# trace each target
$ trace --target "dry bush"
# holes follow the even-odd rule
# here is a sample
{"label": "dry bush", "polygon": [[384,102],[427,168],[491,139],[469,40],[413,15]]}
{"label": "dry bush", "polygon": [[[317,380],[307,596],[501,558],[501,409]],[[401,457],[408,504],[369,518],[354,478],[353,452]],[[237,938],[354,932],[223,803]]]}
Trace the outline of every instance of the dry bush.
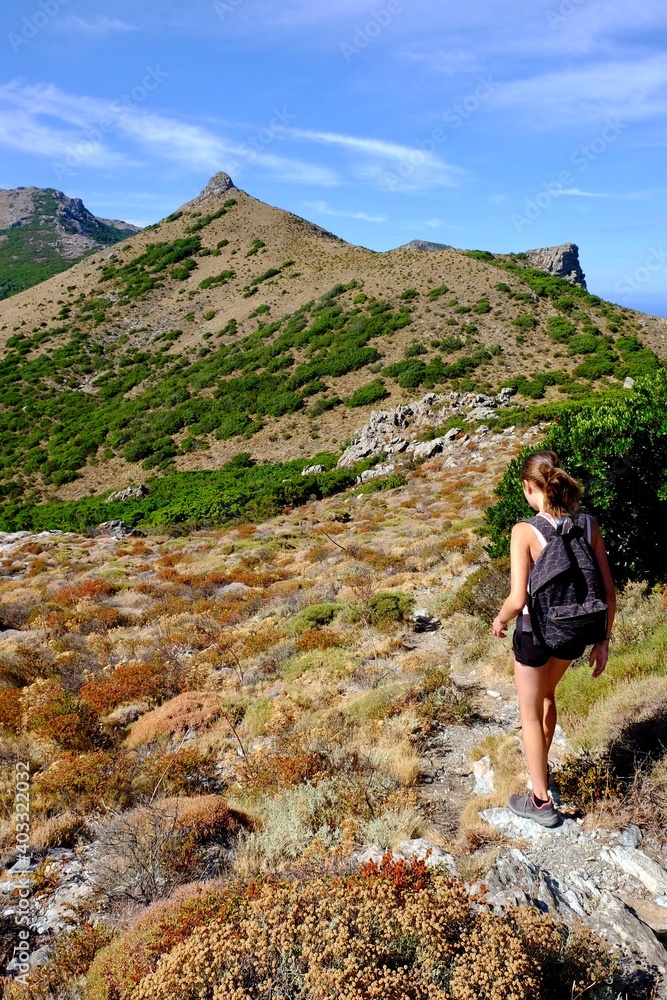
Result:
{"label": "dry bush", "polygon": [[398,715],[408,708],[413,709],[422,724],[427,730],[431,730],[436,726],[443,723],[453,724],[472,723],[475,717],[475,711],[473,703],[465,693],[459,691],[450,681],[448,668],[429,664],[424,670],[417,684],[410,687],[392,707],[392,714]]}
{"label": "dry bush", "polygon": [[132,762],[123,751],[106,752],[101,750],[82,755],[67,753],[46,769],[35,774],[33,780],[34,797],[37,812],[45,816],[52,816],[66,803],[71,810],[85,815],[97,810],[127,805],[131,799]]}
{"label": "dry bush", "polygon": [[181,747],[171,752],[160,748],[151,753],[143,762],[134,782],[133,789],[135,794],[144,793],[152,798],[158,790],[164,795],[195,795],[205,792],[217,791],[220,784],[218,776],[218,763],[216,753],[209,751],[203,751],[193,747]]}
{"label": "dry bush", "polygon": [[478,617],[489,624],[493,621],[509,592],[510,583],[509,568],[509,558],[502,558],[481,566],[471,574],[451,598],[447,599],[441,613],[449,615],[460,612]]}
{"label": "dry bush", "polygon": [[132,900],[143,903],[166,897],[178,884],[218,875],[225,860],[221,849],[226,849],[244,826],[248,825],[248,818],[229,808],[218,796],[210,795],[188,800],[164,798],[155,803],[112,816],[97,826],[95,852],[91,866],[92,879],[97,891],[111,898]]}
{"label": "dry bush", "polygon": [[56,593],[54,599],[55,603],[65,606],[72,606],[81,601],[87,601],[95,603],[103,602],[116,593],[118,588],[111,582],[99,579],[88,579],[78,584],[65,587]]}
{"label": "dry bush", "polygon": [[90,839],[91,832],[85,817],[79,814],[69,810],[59,815],[54,816],[36,825],[31,832],[31,842],[38,847],[50,848],[54,847],[63,848],[72,848],[82,839]]}
{"label": "dry bush", "polygon": [[296,643],[296,647],[299,652],[305,652],[317,649],[324,649],[344,646],[349,645],[349,640],[338,630],[323,627],[307,630],[299,635]]}
{"label": "dry bush", "polygon": [[316,784],[327,777],[370,773],[369,761],[357,752],[347,749],[344,732],[322,727],[312,727],[306,730],[279,734],[272,748],[244,758],[240,770],[246,792],[251,795],[261,795],[273,791],[288,789],[305,782]]}
{"label": "dry bush", "polygon": [[26,728],[40,736],[53,741],[66,750],[77,751],[84,751],[105,745],[106,740],[100,728],[98,714],[89,704],[70,692],[64,691],[59,682],[53,679],[36,682],[22,692],[22,702]]}
{"label": "dry bush", "polygon": [[7,688],[0,691],[0,726],[14,733],[18,733],[21,728],[22,711],[21,698],[21,688]]}
{"label": "dry bush", "polygon": [[522,911],[508,918],[474,911],[464,885],[416,861],[413,865],[386,859],[381,866],[366,865],[357,873],[335,877],[320,875],[307,881],[268,879],[260,884],[251,884],[245,894],[231,890],[240,900],[237,908],[197,929],[158,961],[155,971],[143,977],[132,995],[137,1000],[192,1000],[206,996],[216,1000],[267,1000],[271,997],[288,997],[300,1000],[462,1000],[545,1000],[582,996],[582,982],[589,1000],[612,997],[609,984],[615,969],[601,943],[592,936],[570,930],[547,915],[524,919]]}
{"label": "dry bush", "polygon": [[170,697],[183,686],[183,678],[179,670],[168,664],[138,662],[119,664],[111,675],[94,678],[82,686],[80,693],[81,698],[98,711],[105,714],[120,705],[139,700],[145,700],[151,703],[159,703]]}
{"label": "dry bush", "polygon": [[157,708],[143,714],[134,725],[127,740],[127,746],[132,747],[149,744],[156,741],[181,740],[187,732],[200,733],[209,728],[221,715],[222,711],[218,697],[211,692],[184,691]]}

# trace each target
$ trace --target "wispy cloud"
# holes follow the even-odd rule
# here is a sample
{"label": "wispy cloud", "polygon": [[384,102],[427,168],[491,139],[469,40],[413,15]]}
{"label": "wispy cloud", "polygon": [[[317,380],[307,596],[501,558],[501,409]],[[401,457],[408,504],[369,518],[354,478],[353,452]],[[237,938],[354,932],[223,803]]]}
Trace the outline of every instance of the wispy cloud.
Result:
{"label": "wispy cloud", "polygon": [[389,191],[445,187],[454,188],[466,173],[462,168],[450,164],[435,153],[422,151],[415,146],[410,146],[381,139],[361,137],[334,132],[294,128],[290,128],[285,131],[296,139],[345,150],[350,156],[350,168],[354,176],[383,190]]}
{"label": "wispy cloud", "polygon": [[78,156],[88,168],[133,167],[144,165],[146,158],[170,161],[189,171],[243,170],[253,164],[278,179],[325,187],[341,183],[337,173],[329,167],[253,149],[244,142],[238,142],[202,126],[171,115],[155,112],[138,104],[66,93],[52,84],[27,85],[14,81],[0,86],[0,146],[68,162],[73,153],[85,147],[85,156]]}
{"label": "wispy cloud", "polygon": [[90,19],[86,19],[77,15],[72,15],[62,22],[63,29],[76,31],[91,36],[102,37],[111,34],[138,31],[136,27],[118,19],[102,15]]}
{"label": "wispy cloud", "polygon": [[624,192],[596,192],[586,191],[576,188],[563,189],[558,191],[559,196],[567,196],[598,199],[605,199],[626,201],[639,200],[649,197],[657,192],[648,190],[644,191]]}
{"label": "wispy cloud", "polygon": [[351,211],[339,210],[328,206],[326,201],[307,201],[302,203],[304,207],[308,208],[321,215],[333,216],[352,219],[375,223],[385,223],[388,217],[384,215],[373,215],[360,211],[355,212]]}
{"label": "wispy cloud", "polygon": [[504,83],[490,100],[494,105],[523,109],[546,129],[555,126],[583,126],[609,118],[619,118],[626,122],[667,115],[667,53],[653,56],[623,61],[609,61],[575,69],[554,70],[540,75]]}

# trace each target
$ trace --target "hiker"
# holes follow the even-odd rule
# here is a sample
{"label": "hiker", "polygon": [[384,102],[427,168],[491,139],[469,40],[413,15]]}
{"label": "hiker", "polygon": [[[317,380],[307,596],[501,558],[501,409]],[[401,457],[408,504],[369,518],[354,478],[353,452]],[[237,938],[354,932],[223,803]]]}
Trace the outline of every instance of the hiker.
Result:
{"label": "hiker", "polygon": [[555,688],[572,661],[582,656],[587,645],[593,643],[589,658],[594,677],[600,677],[607,665],[608,643],[616,608],[615,590],[608,563],[605,546],[595,519],[579,511],[582,487],[560,467],[558,457],[553,451],[538,451],[528,456],[520,471],[526,501],[538,514],[513,526],[511,537],[511,592],[493,623],[493,635],[505,638],[509,621],[518,618],[513,640],[515,680],[518,694],[524,749],[533,790],[530,794],[509,796],[509,807],[516,815],[532,819],[546,827],[556,826],[560,820],[548,790],[548,756],[557,720]]}

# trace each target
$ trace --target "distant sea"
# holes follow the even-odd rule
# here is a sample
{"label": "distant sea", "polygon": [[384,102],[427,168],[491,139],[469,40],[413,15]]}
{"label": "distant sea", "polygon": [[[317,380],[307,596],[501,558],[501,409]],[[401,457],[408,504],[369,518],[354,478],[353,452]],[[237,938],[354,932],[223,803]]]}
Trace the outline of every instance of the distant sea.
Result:
{"label": "distant sea", "polygon": [[598,293],[604,298],[617,303],[622,306],[646,313],[663,317],[667,317],[667,292],[651,294],[638,291],[634,294],[626,296],[618,297],[618,293],[614,292],[608,293]]}

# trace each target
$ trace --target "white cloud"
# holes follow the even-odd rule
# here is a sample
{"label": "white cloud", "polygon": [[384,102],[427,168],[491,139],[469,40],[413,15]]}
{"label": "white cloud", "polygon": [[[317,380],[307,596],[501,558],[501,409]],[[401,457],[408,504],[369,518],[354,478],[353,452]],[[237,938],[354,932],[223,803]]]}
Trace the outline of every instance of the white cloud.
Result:
{"label": "white cloud", "polygon": [[231,140],[197,124],[190,123],[176,117],[152,111],[138,103],[95,98],[67,93],[51,84],[27,85],[14,81],[0,86],[0,145],[51,158],[64,164],[65,172],[81,167],[100,168],[142,165],[137,155],[175,162],[187,170],[214,172],[220,169],[240,171],[252,164],[280,179],[326,187],[341,183],[333,169],[264,151],[257,152],[245,143]]}
{"label": "white cloud", "polygon": [[62,27],[66,30],[73,30],[87,35],[100,37],[119,32],[132,32],[138,30],[136,27],[118,19],[109,17],[104,15],[87,20],[77,15],[72,15],[62,22]]}
{"label": "white cloud", "polygon": [[620,120],[621,128],[627,122],[667,114],[667,53],[622,61],[609,61],[575,69],[555,70],[536,76],[502,84],[489,101],[495,105],[523,109],[546,128],[554,126],[583,126],[593,123],[601,123],[607,118]]}
{"label": "white cloud", "polygon": [[290,128],[285,131],[296,138],[345,150],[351,155],[351,170],[356,177],[385,191],[402,191],[441,187],[454,188],[466,172],[460,168],[450,164],[434,153],[421,151],[417,146],[410,146],[375,138],[367,138],[326,131]]}
{"label": "white cloud", "polygon": [[323,215],[341,217],[375,223],[383,223],[387,221],[386,215],[371,215],[361,211],[355,212],[334,209],[325,202],[321,201],[302,202],[303,206]]}

